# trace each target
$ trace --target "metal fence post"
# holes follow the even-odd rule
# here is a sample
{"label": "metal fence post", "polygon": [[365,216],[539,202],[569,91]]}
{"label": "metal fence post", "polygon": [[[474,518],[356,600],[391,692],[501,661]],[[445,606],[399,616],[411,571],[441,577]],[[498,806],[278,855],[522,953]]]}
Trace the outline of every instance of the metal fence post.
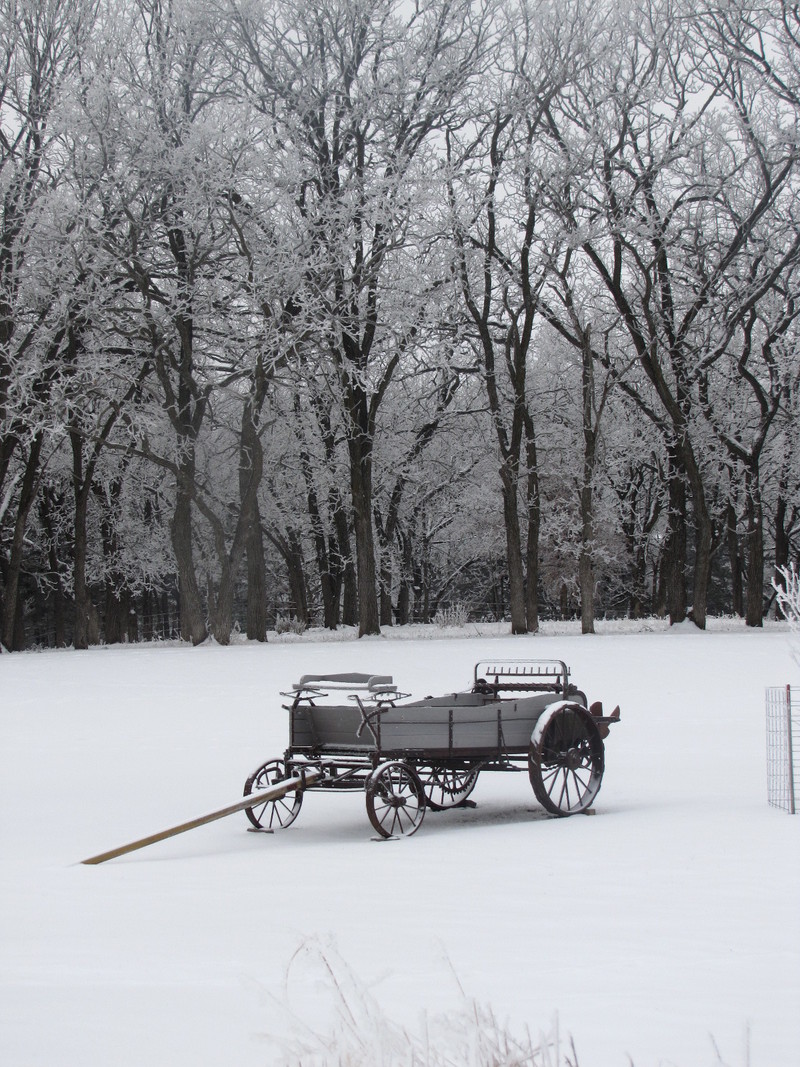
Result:
{"label": "metal fence post", "polygon": [[788,762],[789,810],[791,814],[796,814],[795,801],[794,776],[793,741],[792,725],[791,702],[791,686],[787,684],[786,689],[786,699],[785,703],[786,719],[786,734],[788,753]]}
{"label": "metal fence post", "polygon": [[767,791],[769,804],[793,814],[797,812],[796,803],[797,790],[795,780],[795,768],[793,746],[793,733],[800,728],[800,699],[792,694],[791,685],[777,687],[768,687],[766,692]]}

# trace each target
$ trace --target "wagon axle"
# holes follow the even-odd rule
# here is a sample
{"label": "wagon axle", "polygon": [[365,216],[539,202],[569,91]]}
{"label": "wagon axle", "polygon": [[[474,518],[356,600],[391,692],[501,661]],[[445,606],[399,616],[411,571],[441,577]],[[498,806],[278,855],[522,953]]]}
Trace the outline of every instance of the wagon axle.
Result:
{"label": "wagon axle", "polygon": [[572,771],[574,771],[585,764],[586,754],[582,749],[576,748],[571,748],[560,756],[558,762]]}

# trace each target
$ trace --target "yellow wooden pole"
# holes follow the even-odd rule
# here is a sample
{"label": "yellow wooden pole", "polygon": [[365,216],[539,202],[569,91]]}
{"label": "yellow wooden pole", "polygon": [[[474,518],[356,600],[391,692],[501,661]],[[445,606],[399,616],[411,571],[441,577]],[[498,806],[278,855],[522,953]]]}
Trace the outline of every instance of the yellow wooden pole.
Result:
{"label": "yellow wooden pole", "polygon": [[264,802],[280,799],[289,792],[304,788],[321,778],[323,772],[317,768],[303,769],[303,774],[296,774],[264,790],[245,796],[236,803],[168,829],[81,861],[85,865],[96,865],[156,843]]}

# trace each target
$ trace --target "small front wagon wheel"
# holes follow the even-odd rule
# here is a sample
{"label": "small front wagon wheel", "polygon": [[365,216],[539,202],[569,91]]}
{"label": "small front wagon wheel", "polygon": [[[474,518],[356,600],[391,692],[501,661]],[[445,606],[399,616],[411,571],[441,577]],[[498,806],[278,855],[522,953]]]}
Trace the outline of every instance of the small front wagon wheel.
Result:
{"label": "small front wagon wheel", "polygon": [[[263,801],[245,809],[246,816],[256,829],[265,829],[286,828],[296,819],[301,807],[303,798],[302,790],[298,789],[287,793],[284,797],[273,800]],[[262,765],[246,780],[243,796],[261,791],[279,783],[289,777],[285,762],[279,759],[273,759]]]}
{"label": "small front wagon wheel", "polygon": [[579,705],[566,705],[549,712],[545,710],[540,722],[534,730],[529,752],[529,776],[537,799],[549,813],[559,816],[565,816],[584,811],[589,808],[599,792],[604,769],[604,745],[597,726],[589,712]]}
{"label": "small front wagon wheel", "polygon": [[382,837],[408,836],[416,832],[423,820],[426,803],[424,788],[416,772],[408,765],[398,760],[380,765],[370,774],[366,784],[366,803],[368,816],[373,827]]}

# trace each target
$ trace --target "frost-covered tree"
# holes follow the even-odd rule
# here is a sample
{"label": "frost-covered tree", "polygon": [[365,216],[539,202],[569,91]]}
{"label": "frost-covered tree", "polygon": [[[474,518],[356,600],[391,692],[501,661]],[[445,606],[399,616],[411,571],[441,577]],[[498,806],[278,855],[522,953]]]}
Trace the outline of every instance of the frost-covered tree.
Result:
{"label": "frost-covered tree", "polygon": [[564,252],[563,227],[552,227],[548,210],[552,182],[564,181],[559,160],[549,143],[549,112],[554,98],[567,91],[583,61],[591,21],[578,3],[556,11],[548,3],[510,5],[500,22],[500,41],[491,76],[486,78],[468,116],[461,115],[448,134],[449,197],[456,274],[496,440],[504,522],[512,633],[538,630],[539,538],[541,523],[540,464],[531,397],[537,387],[534,371],[542,288]]}
{"label": "frost-covered tree", "polygon": [[431,162],[428,146],[475,71],[475,60],[482,38],[479,9],[467,0],[407,6],[395,0],[336,0],[295,4],[278,0],[267,7],[231,4],[229,9],[239,37],[233,54],[249,96],[280,146],[273,181],[290,191],[296,224],[296,247],[304,262],[303,279],[294,304],[316,351],[330,362],[331,399],[341,412],[349,463],[349,482],[357,560],[359,628],[361,635],[379,631],[376,556],[373,524],[374,446],[379,410],[417,324],[416,304],[430,282],[424,270],[398,275],[395,261],[408,249],[425,256],[417,196]]}
{"label": "frost-covered tree", "polygon": [[[247,183],[259,174],[246,171],[253,140],[246,107],[229,92],[229,72],[211,9],[180,3],[134,0],[120,10],[114,31],[125,40],[125,65],[107,63],[108,104],[114,119],[103,124],[105,244],[138,301],[138,331],[153,367],[150,422],[139,425],[138,452],[174,478],[175,496],[170,531],[177,569],[182,634],[195,643],[205,639],[208,623],[216,640],[228,642],[233,624],[233,598],[241,562],[247,551],[254,588],[263,573],[257,496],[264,467],[258,430],[275,352],[265,294],[255,290],[260,267],[269,257],[268,233],[259,235],[265,247],[254,256],[255,234]],[[253,636],[265,637],[263,609],[253,621]],[[253,594],[262,609],[264,583]],[[105,113],[102,101],[97,126]]]}
{"label": "frost-covered tree", "polygon": [[694,535],[693,619],[704,626],[715,539],[715,515],[704,468],[708,441],[702,418],[705,396],[704,369],[724,350],[749,311],[797,257],[796,235],[780,241],[776,261],[762,255],[781,214],[791,210],[797,156],[793,144],[761,120],[769,107],[763,83],[745,89],[733,63],[694,39],[691,21],[675,20],[668,5],[648,4],[608,13],[597,39],[598,59],[586,80],[553,111],[553,130],[565,156],[584,177],[565,185],[560,206],[582,260],[619,315],[627,336],[619,351],[624,363],[634,357],[646,376],[646,402],[667,447],[670,494],[671,618],[678,622],[687,608],[682,587],[690,516],[685,496],[688,489]]}
{"label": "frost-covered tree", "polygon": [[[776,580],[772,580],[779,608],[783,615],[789,622],[792,632],[796,638],[800,635],[800,577],[794,565],[790,567],[782,567]],[[793,654],[796,661],[800,665],[800,640],[796,640],[793,649]]]}
{"label": "frost-covered tree", "polygon": [[3,1],[0,7],[0,191],[2,202],[0,221],[0,528],[3,544],[0,566],[3,582],[1,643],[11,648],[21,642],[20,583],[27,526],[36,497],[41,469],[52,446],[48,433],[54,422],[51,404],[53,386],[58,376],[82,279],[70,261],[68,242],[74,206],[63,182],[65,102],[76,85],[77,73],[96,19],[96,5],[90,0]]}

